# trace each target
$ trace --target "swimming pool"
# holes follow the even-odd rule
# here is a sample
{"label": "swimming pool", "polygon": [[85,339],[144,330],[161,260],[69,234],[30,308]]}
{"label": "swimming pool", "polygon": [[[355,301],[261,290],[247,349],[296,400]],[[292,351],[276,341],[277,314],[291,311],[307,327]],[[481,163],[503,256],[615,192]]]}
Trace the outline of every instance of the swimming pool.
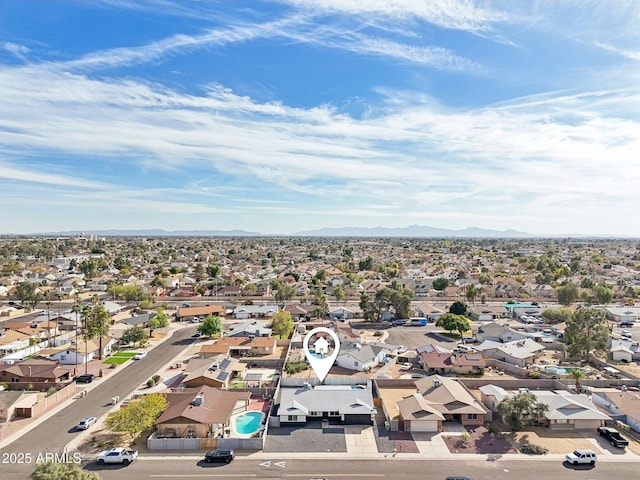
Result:
{"label": "swimming pool", "polygon": [[580,367],[558,367],[551,365],[549,365],[544,367],[544,371],[547,373],[554,375],[565,376],[569,375],[569,371],[575,369],[580,369]]}
{"label": "swimming pool", "polygon": [[240,434],[246,435],[250,435],[254,433],[260,429],[262,421],[263,416],[262,412],[253,411],[247,412],[235,418],[235,423],[236,431]]}

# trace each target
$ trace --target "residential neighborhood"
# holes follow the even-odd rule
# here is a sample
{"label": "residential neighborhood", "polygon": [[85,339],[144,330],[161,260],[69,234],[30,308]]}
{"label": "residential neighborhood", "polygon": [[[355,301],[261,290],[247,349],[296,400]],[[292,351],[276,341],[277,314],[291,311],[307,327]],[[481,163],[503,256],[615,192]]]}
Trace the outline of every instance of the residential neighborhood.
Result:
{"label": "residential neighborhood", "polygon": [[[183,239],[178,238],[78,239],[5,239],[1,241],[3,284],[0,312],[0,423],[12,436],[54,408],[91,397],[90,390],[141,366],[174,337],[181,336],[176,354],[156,359],[158,368],[137,387],[113,396],[110,409],[86,432],[99,432],[104,441],[123,442],[115,415],[156,394],[163,398],[161,410],[149,426],[131,434],[146,452],[230,449],[237,451],[315,451],[309,436],[360,427],[359,433],[377,453],[411,452],[428,456],[439,449],[453,454],[471,436],[488,439],[482,453],[519,452],[518,435],[509,444],[494,441],[497,432],[506,437],[511,429],[541,432],[578,432],[581,446],[598,447],[597,427],[619,428],[630,442],[626,455],[640,455],[640,421],[633,403],[640,398],[640,308],[634,305],[640,290],[640,255],[632,241],[471,241],[399,239]],[[318,380],[303,348],[305,335],[316,327],[330,328],[341,343],[325,381]],[[527,395],[540,409],[517,428],[509,424],[504,406],[520,395]],[[312,345],[317,356],[327,357],[329,343],[322,336]],[[80,434],[71,445],[90,456],[92,446]],[[542,282],[554,291],[552,296],[532,295]],[[335,448],[348,453],[352,448],[344,437]],[[588,322],[589,335],[579,328]],[[559,454],[552,445],[540,447]]]}

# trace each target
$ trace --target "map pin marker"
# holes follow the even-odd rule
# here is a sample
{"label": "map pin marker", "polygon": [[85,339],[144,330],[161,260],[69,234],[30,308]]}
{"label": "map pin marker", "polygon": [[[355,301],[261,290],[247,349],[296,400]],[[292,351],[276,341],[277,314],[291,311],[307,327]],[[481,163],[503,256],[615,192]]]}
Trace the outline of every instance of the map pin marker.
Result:
{"label": "map pin marker", "polygon": [[[310,365],[321,382],[326,378],[338,355],[340,347],[340,342],[338,337],[335,332],[328,328],[324,327],[318,327],[307,333],[303,342],[303,349],[306,357]],[[330,342],[326,339],[327,335],[332,339],[334,343],[333,352],[329,353]],[[310,339],[315,336],[317,337],[313,344],[313,353],[309,348]]]}

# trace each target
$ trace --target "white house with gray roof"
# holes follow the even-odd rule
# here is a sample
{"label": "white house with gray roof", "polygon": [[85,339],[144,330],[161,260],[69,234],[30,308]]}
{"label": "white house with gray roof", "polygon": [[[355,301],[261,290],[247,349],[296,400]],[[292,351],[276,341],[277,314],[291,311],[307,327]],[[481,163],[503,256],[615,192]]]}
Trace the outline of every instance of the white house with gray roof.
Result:
{"label": "white house with gray roof", "polygon": [[533,364],[541,354],[545,347],[539,343],[528,338],[526,339],[503,343],[487,340],[475,347],[476,350],[486,356],[517,366],[524,367],[528,364]]}
{"label": "white house with gray roof", "polygon": [[392,354],[397,347],[380,343],[369,343],[365,344],[350,342],[349,341],[340,343],[340,349],[334,365],[352,370],[361,371],[368,371],[374,367],[383,363],[388,355]]}
{"label": "white house with gray roof", "polygon": [[630,363],[633,361],[640,361],[640,341],[623,338],[612,338],[610,350],[612,356],[612,360]]}
{"label": "white house with gray roof", "polygon": [[[572,393],[564,390],[550,391],[536,391],[529,392],[535,395],[537,401],[546,404],[548,409],[544,415],[544,419],[548,427],[553,430],[583,429],[588,430],[594,430],[606,421],[611,420],[609,416],[599,410],[589,399],[586,395]],[[496,412],[498,406],[503,399],[514,396],[521,391],[507,391],[501,387],[492,384],[479,387],[482,402],[493,411]]]}
{"label": "white house with gray roof", "polygon": [[280,402],[277,414],[281,424],[302,423],[312,420],[328,419],[347,424],[373,424],[376,412],[374,405],[371,387],[362,385],[317,385],[313,387],[308,384],[298,388],[282,388],[280,392]]}

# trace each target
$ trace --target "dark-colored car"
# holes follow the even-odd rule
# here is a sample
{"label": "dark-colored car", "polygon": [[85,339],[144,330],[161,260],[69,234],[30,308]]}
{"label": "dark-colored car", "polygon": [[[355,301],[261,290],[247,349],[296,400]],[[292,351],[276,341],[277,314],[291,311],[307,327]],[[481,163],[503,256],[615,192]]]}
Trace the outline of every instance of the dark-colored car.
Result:
{"label": "dark-colored car", "polygon": [[235,455],[233,450],[229,449],[218,449],[216,450],[207,452],[205,455],[204,460],[208,463],[218,462],[229,463],[234,459]]}
{"label": "dark-colored car", "polygon": [[629,443],[616,429],[607,427],[601,427],[603,426],[597,428],[598,435],[603,437],[609,441],[612,446],[619,448],[623,448],[628,447]]}
{"label": "dark-colored car", "polygon": [[467,476],[450,476],[446,477],[446,480],[473,480],[471,477]]}
{"label": "dark-colored car", "polygon": [[77,383],[91,383],[93,380],[95,376],[92,374],[84,374],[77,376],[75,379]]}
{"label": "dark-colored car", "polygon": [[625,321],[621,321],[619,325],[621,327],[633,327],[635,322],[626,320]]}

